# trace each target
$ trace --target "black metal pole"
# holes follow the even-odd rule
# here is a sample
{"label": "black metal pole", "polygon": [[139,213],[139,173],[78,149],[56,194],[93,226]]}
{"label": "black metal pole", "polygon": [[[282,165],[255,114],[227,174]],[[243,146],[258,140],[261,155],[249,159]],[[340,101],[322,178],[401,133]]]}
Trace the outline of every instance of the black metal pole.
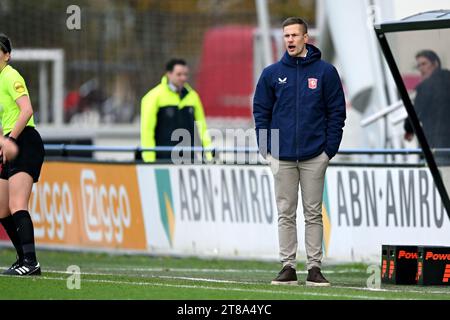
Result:
{"label": "black metal pole", "polygon": [[402,79],[401,75],[394,58],[388,43],[384,32],[380,27],[376,27],[375,29],[380,45],[392,74],[398,90],[408,114],[415,133],[418,139],[432,175],[436,186],[440,195],[448,216],[450,220],[450,199],[437,166],[436,162],[425,135],[420,124],[419,120]]}

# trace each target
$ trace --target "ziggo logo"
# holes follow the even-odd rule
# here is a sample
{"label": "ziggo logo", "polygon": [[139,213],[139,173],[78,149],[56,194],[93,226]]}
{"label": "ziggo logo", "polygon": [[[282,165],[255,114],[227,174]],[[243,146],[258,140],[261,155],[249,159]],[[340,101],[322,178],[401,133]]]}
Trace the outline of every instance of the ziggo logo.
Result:
{"label": "ziggo logo", "polygon": [[51,239],[65,240],[67,227],[78,229],[78,225],[74,221],[74,216],[78,217],[78,221],[82,222],[84,231],[90,241],[94,242],[123,243],[124,229],[131,227],[131,209],[128,195],[125,186],[121,185],[117,186],[112,184],[108,186],[104,184],[97,185],[96,176],[93,170],[86,169],[81,171],[80,177],[81,197],[82,202],[81,207],[82,212],[74,211],[73,194],[67,182],[60,183],[56,182],[51,183],[45,182],[37,184],[33,187],[31,203],[32,218],[35,224],[35,235],[38,239],[47,237]]}
{"label": "ziggo logo", "polygon": [[99,242],[106,240],[109,244],[114,240],[119,243],[123,243],[123,238],[124,228],[130,228],[131,224],[131,210],[129,198],[125,187],[121,184],[118,188],[112,184],[107,187],[104,184],[96,185],[96,178],[94,170],[82,170],[80,179],[81,181],[82,201],[84,218],[84,228],[90,241]]}
{"label": "ziggo logo", "polygon": [[65,227],[72,224],[74,213],[72,194],[68,184],[63,182],[62,186],[58,183],[49,184],[48,182],[33,185],[30,207],[31,205],[31,214],[34,224],[34,229],[35,237],[39,239],[47,236],[50,240],[55,238],[62,240],[65,236]]}

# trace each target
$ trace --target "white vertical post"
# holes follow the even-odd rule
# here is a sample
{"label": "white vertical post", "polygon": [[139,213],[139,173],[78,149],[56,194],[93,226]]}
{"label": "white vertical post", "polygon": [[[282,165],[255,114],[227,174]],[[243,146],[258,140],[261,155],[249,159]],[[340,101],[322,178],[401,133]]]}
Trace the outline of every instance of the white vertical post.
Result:
{"label": "white vertical post", "polygon": [[46,125],[49,121],[49,102],[48,97],[49,99],[48,89],[49,91],[48,84],[48,76],[47,65],[45,61],[39,62],[39,122]]}
{"label": "white vertical post", "polygon": [[268,9],[267,0],[255,0],[256,2],[257,15],[258,21],[258,25],[260,30],[262,42],[262,48],[263,61],[265,67],[273,63],[272,51],[271,40],[271,35],[269,21]]}
{"label": "white vertical post", "polygon": [[53,120],[54,124],[58,126],[63,124],[64,95],[64,50],[57,50],[57,56],[53,68]]}

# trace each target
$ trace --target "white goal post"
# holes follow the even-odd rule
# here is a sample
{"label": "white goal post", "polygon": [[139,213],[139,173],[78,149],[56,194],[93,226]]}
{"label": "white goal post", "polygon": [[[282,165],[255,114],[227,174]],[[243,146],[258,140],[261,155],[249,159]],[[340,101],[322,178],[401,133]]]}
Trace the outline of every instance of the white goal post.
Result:
{"label": "white goal post", "polygon": [[49,108],[50,104],[49,97],[47,61],[51,63],[52,77],[52,82],[51,105],[53,106],[51,110],[52,114],[52,123],[56,125],[63,125],[64,91],[64,49],[14,49],[12,55],[12,61],[19,61],[30,62],[34,61],[39,62],[39,93],[40,123],[44,124],[48,124],[50,119],[50,112]]}

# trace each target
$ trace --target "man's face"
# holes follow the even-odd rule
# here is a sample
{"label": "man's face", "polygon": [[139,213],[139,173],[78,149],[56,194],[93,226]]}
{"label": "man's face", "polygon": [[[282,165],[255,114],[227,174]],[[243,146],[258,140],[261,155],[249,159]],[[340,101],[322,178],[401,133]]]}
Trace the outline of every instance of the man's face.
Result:
{"label": "man's face", "polygon": [[427,58],[422,56],[418,56],[416,60],[417,64],[417,68],[421,74],[422,78],[425,79],[429,78],[438,66],[437,62],[432,62]]}
{"label": "man's face", "polygon": [[300,24],[295,24],[284,27],[283,31],[285,47],[288,53],[292,57],[299,57],[303,52],[305,48],[305,44],[308,40],[308,36],[306,32],[305,34],[303,28]]}
{"label": "man's face", "polygon": [[173,71],[169,72],[167,72],[167,76],[170,82],[180,89],[184,86],[188,79],[189,74],[189,70],[187,66],[181,65],[175,65]]}

